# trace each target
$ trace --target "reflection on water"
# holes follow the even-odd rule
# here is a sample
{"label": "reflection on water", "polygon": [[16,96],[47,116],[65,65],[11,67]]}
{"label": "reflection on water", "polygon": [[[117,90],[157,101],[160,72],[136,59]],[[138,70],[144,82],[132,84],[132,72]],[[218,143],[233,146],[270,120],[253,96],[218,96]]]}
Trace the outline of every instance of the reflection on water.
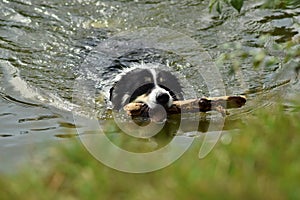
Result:
{"label": "reflection on water", "polygon": [[[259,5],[256,1],[247,1],[241,13],[228,9],[220,16],[208,12],[207,1],[191,1],[183,0],[146,2],[140,1],[101,1],[97,0],[79,1],[65,1],[57,0],[51,1],[14,0],[10,1],[0,1],[0,58],[1,62],[0,73],[0,150],[4,152],[6,147],[19,146],[58,139],[62,140],[76,135],[75,126],[71,110],[78,109],[77,105],[72,103],[73,82],[80,74],[80,67],[91,50],[105,40],[123,31],[139,29],[143,27],[162,27],[182,33],[196,40],[211,57],[211,61],[217,59],[222,53],[234,50],[223,46],[233,46],[240,42],[244,51],[257,51],[261,49],[266,49],[269,56],[282,57],[282,53],[271,48],[266,44],[262,45],[258,38],[262,34],[270,34],[270,43],[282,43],[299,37],[300,15],[300,8],[292,8],[281,10],[258,9]],[[225,65],[219,67],[227,94],[241,94],[261,88],[262,93],[256,93],[250,94],[247,106],[240,110],[233,110],[225,123],[229,128],[235,119],[239,119],[242,113],[247,113],[258,105],[267,105],[264,98],[270,98],[279,92],[283,92],[288,84],[282,85],[264,92],[265,85],[270,86],[282,83],[282,81],[290,79],[291,72],[282,73],[279,63],[264,69],[254,69],[246,58],[238,74],[232,74],[231,66]],[[199,96],[208,95],[206,86],[201,79],[198,68],[193,65],[185,66],[184,56],[179,62],[178,57],[170,54],[168,60],[178,73],[184,73],[185,77]],[[199,132],[205,132],[208,121],[200,120]],[[117,140],[121,139],[112,133],[111,140]],[[150,146],[156,145],[151,141]],[[280,77],[279,83],[275,80]]]}

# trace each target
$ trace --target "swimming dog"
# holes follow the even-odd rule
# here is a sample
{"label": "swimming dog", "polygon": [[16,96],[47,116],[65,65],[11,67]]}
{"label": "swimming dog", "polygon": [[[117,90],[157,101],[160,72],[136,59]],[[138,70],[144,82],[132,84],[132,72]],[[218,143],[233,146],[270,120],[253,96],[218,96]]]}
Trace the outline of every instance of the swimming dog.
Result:
{"label": "swimming dog", "polygon": [[116,77],[114,86],[110,90],[110,100],[114,109],[119,110],[127,104],[131,102],[138,102],[143,103],[149,107],[149,108],[154,110],[159,107],[167,108],[171,106],[174,101],[183,99],[183,93],[182,88],[179,81],[177,77],[169,71],[163,70],[161,64],[141,63],[139,64],[135,64],[131,67],[125,69]]}

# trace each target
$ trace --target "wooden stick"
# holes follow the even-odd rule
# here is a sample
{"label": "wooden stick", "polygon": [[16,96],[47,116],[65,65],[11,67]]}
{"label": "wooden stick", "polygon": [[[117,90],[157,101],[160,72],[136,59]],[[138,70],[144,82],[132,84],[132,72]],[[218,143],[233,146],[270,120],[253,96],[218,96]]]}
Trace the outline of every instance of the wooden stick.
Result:
{"label": "wooden stick", "polygon": [[[222,114],[226,114],[226,110],[224,109],[239,108],[246,104],[246,98],[243,96],[223,96],[221,97],[214,97],[208,98],[204,97],[199,99],[194,99],[178,101],[174,101],[171,107],[166,109],[167,113],[170,114],[190,113],[201,112],[205,112],[213,110],[215,110],[222,113]],[[135,117],[140,116],[145,116],[149,113],[149,108],[146,104],[142,103],[130,103],[123,107],[125,108],[124,109],[128,115]]]}

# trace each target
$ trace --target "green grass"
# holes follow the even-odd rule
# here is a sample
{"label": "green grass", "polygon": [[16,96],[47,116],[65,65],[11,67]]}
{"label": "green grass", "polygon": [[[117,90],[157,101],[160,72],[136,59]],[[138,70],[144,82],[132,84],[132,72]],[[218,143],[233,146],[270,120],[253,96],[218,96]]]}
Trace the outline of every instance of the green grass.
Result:
{"label": "green grass", "polygon": [[285,112],[283,106],[278,106],[257,111],[252,115],[243,120],[248,122],[240,125],[240,131],[231,133],[232,142],[224,144],[219,141],[211,153],[202,160],[198,160],[198,153],[201,141],[197,140],[189,150],[181,158],[171,165],[159,171],[143,174],[129,174],[110,169],[94,159],[81,145],[77,140],[54,149],[50,153],[49,158],[37,161],[30,166],[26,166],[23,171],[9,175],[0,175],[0,199],[128,199],[132,200],[137,199],[300,199],[299,181],[300,177],[300,112]]}

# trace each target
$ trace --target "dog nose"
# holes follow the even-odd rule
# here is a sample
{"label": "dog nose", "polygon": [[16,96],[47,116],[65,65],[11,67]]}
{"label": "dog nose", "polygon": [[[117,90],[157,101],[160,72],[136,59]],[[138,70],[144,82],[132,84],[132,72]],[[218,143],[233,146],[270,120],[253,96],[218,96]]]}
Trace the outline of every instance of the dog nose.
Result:
{"label": "dog nose", "polygon": [[156,98],[156,100],[159,104],[164,105],[166,105],[168,103],[170,98],[168,94],[166,93],[160,93],[162,94],[158,94]]}

